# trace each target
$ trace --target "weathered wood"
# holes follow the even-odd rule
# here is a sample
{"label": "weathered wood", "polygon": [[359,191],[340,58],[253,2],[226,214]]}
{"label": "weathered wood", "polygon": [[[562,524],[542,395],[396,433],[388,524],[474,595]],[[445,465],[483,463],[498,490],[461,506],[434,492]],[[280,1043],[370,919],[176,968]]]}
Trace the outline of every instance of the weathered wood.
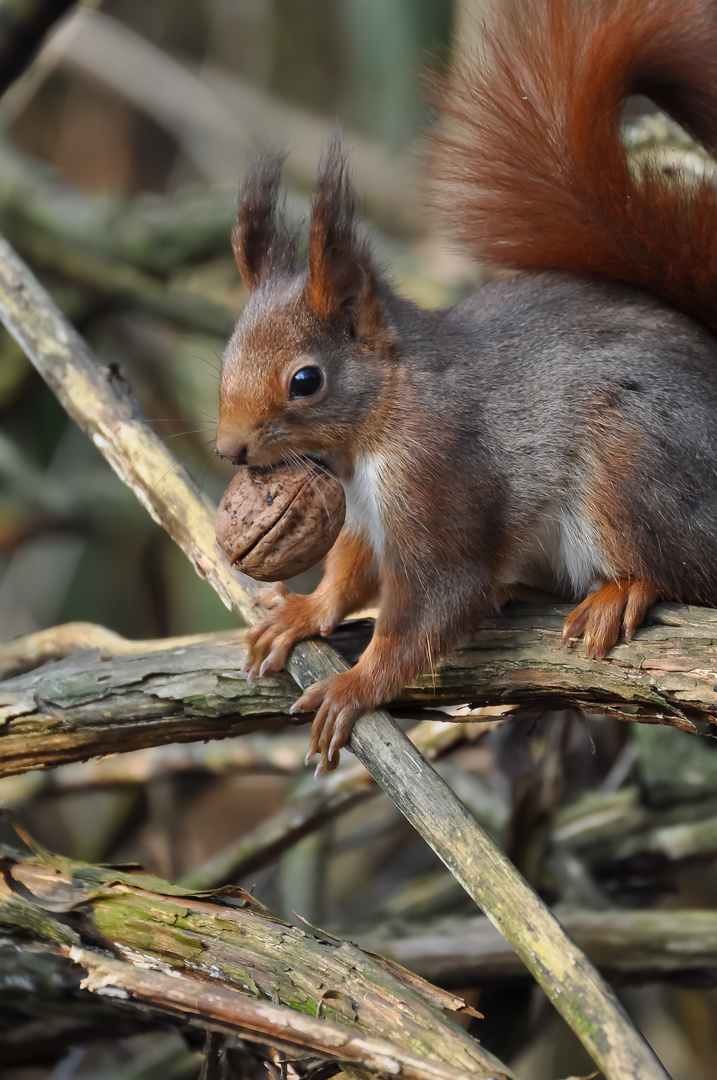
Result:
{"label": "weathered wood", "polygon": [[[161,649],[162,641],[132,643],[97,627],[50,630],[0,647],[0,667],[19,666],[96,641],[97,647],[0,684],[0,776],[166,743],[219,738],[301,722],[287,714],[296,696],[295,682],[285,673],[248,684],[240,671],[245,658],[244,636],[241,631],[181,639],[173,648]],[[633,642],[617,646],[605,661],[588,661],[581,646],[568,650],[561,645],[560,627],[567,607],[520,608],[490,620],[435,670],[405,688],[398,706],[439,706],[469,702],[482,705],[572,704],[587,710],[602,709],[629,721],[667,724],[695,734],[697,718],[711,723],[716,706],[714,642],[717,638],[716,611],[659,604],[652,617],[653,624],[638,631]],[[351,659],[366,645],[370,631],[365,623],[340,627],[330,642]],[[132,649],[149,650],[145,655],[132,655]]]}
{"label": "weathered wood", "polygon": [[121,752],[163,743],[223,737],[280,727],[293,722],[287,711],[297,692],[288,675],[258,680],[250,688],[240,671],[244,649],[241,636],[218,645],[194,645],[162,652],[102,661],[97,651],[81,652],[65,660],[0,684],[0,775],[76,761],[101,754]]}
{"label": "weathered wood", "polygon": [[101,658],[105,660],[118,656],[135,655],[148,652],[160,652],[196,644],[208,645],[234,641],[238,631],[228,631],[141,640],[129,639],[98,624],[86,622],[71,622],[0,642],[0,677],[9,678],[33,669],[43,664],[67,658],[77,651],[97,649]]}
{"label": "weathered wood", "polygon": [[[560,923],[441,777],[430,767],[387,712],[380,710],[362,717],[353,731],[350,747],[413,826],[419,832],[513,948],[609,1080],[648,1080],[668,1077],[666,1071],[633,1025],[611,988],[561,927]],[[289,668],[301,687],[349,666],[325,641],[308,641],[290,657]]]}
{"label": "weathered wood", "polygon": [[[197,1016],[217,1030],[239,1035],[250,1042],[273,1046],[286,1052],[292,1059],[319,1056],[339,1061],[359,1077],[398,1075],[409,1080],[471,1080],[488,1075],[484,1069],[479,1072],[434,1061],[427,1057],[398,1048],[388,1040],[354,1034],[343,1025],[284,1009],[264,1001],[254,1001],[231,992],[221,985],[204,985],[193,979],[177,980],[160,970],[139,968],[94,951],[73,947],[69,957],[88,971],[83,987],[100,994],[115,994],[164,1014],[197,1023]],[[490,1080],[506,1080],[510,1074],[499,1068],[489,1067]]]}
{"label": "weathered wood", "polygon": [[[196,895],[148,874],[83,864],[38,850],[40,858],[19,859],[8,854],[2,859],[3,879],[0,883],[0,924],[57,946],[88,970],[87,988],[94,989],[121,987],[129,998],[208,1024],[215,1021],[258,1041],[306,1048],[325,1056],[375,1069],[379,1051],[401,1063],[401,1075],[422,1078],[459,1076],[476,1078],[513,1077],[512,1073],[441,1011],[463,1009],[463,1001],[352,945],[318,931],[312,933],[275,919],[260,909],[229,907],[218,897]],[[70,926],[62,918],[71,912]]]}
{"label": "weathered wood", "polygon": [[[476,704],[567,704],[629,720],[633,719],[666,724],[694,733],[693,719],[712,721],[717,710],[717,654],[717,613],[712,609],[659,603],[651,610],[647,625],[638,630],[632,643],[619,643],[602,662],[588,659],[581,641],[566,649],[561,644],[563,622],[570,608],[562,604],[545,608],[522,605],[490,619],[435,675],[439,696],[452,694]],[[417,685],[422,687],[425,699],[430,699],[434,676],[428,675]],[[412,689],[412,701],[419,695]]]}
{"label": "weathered wood", "polygon": [[[30,1065],[35,1067],[43,1061],[53,1063],[65,1056],[70,1046],[105,1038],[115,1040],[156,1028],[156,1021],[133,1010],[121,1010],[113,1003],[80,991],[81,973],[53,948],[24,938],[20,947],[4,932],[0,944],[0,1058],[3,1072],[14,1066]],[[3,1022],[9,1012],[16,1018],[12,1025]]]}
{"label": "weathered wood", "polygon": [[239,739],[189,743],[177,742],[60,766],[56,769],[37,770],[0,778],[0,805],[11,808],[21,805],[28,800],[84,791],[142,785],[156,779],[166,779],[182,773],[199,773],[207,775],[225,775],[270,773],[287,776],[295,773],[303,767],[306,751],[306,731],[287,729],[280,734],[273,732],[258,732]]}
{"label": "weathered wood", "polygon": [[712,798],[680,803],[668,808],[647,807],[641,803],[639,790],[632,785],[614,793],[590,795],[562,809],[556,816],[553,841],[577,854],[595,870],[640,856],[651,856],[668,862],[710,855],[717,852],[717,798]]}
{"label": "weathered wood", "polygon": [[[229,252],[227,240],[235,216],[236,184],[207,188],[191,185],[166,197],[153,193],[142,193],[129,198],[125,193],[104,191],[96,193],[71,185],[52,169],[18,150],[17,146],[0,139],[0,221],[8,238],[27,258],[42,250],[61,273],[63,256],[69,251],[82,253],[108,264],[129,266],[163,278],[181,264],[194,264]],[[0,114],[5,113],[7,96],[0,107]]]}
{"label": "weathered wood", "polygon": [[257,584],[232,572],[214,538],[214,507],[155,433],[117,368],[102,365],[82,338],[66,320],[26,266],[4,239],[0,239],[0,317],[68,412],[156,521],[165,528],[190,560],[200,577],[207,579],[227,605],[250,622],[257,620],[257,611],[251,599]]}
{"label": "weathered wood", "polygon": [[0,94],[4,93],[31,62],[44,37],[55,22],[64,15],[72,5],[72,0],[15,0],[12,4],[3,6],[0,10]]}
{"label": "weathered wood", "polygon": [[[631,982],[648,982],[665,979],[679,979],[680,985],[717,985],[717,912],[710,910],[612,910],[607,911],[559,910],[563,925],[596,966],[614,978]],[[379,952],[425,978],[447,985],[471,985],[475,982],[526,977],[525,969],[487,918],[479,916],[442,925],[417,928],[400,937],[388,938],[384,935],[359,936],[359,945]]]}
{"label": "weathered wood", "polygon": [[[298,841],[331,820],[379,793],[380,789],[364,766],[357,763],[339,771],[322,775],[318,784],[304,785],[283,807],[237,841],[218,852],[184,876],[181,883],[192,889],[213,888],[234,881],[272,861]],[[428,760],[435,761],[465,737],[464,726],[460,723],[420,723],[407,732],[407,736]]]}
{"label": "weathered wood", "polygon": [[[358,720],[350,746],[388,794],[510,942],[609,1080],[656,1080],[667,1075],[609,987],[561,928],[556,919],[443,781],[408,740],[386,711],[380,709]],[[103,367],[63,317],[10,246],[3,239],[0,243],[0,317],[69,412],[152,515],[166,530],[228,605],[252,624],[261,615],[255,603],[256,584],[232,572],[224,563],[213,534],[213,508],[146,423],[115,370]],[[309,641],[295,647],[288,663],[289,672],[302,688],[348,666],[326,642]]]}

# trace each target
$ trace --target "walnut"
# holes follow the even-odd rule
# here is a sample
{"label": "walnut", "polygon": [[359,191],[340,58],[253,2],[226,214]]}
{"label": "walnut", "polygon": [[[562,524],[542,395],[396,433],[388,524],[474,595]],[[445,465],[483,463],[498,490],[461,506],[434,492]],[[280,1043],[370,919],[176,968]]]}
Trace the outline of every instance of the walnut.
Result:
{"label": "walnut", "polygon": [[345,496],[340,481],[319,466],[280,464],[268,469],[241,467],[222,496],[216,518],[216,538],[231,564],[252,578],[263,581],[285,580],[312,567],[329,551],[341,530],[345,515]]}

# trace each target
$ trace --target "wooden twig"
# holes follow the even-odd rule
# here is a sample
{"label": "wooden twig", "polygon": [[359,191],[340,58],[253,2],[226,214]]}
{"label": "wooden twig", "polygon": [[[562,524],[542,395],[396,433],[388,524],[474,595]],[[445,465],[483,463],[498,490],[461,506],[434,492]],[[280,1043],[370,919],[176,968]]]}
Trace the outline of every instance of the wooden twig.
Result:
{"label": "wooden twig", "polygon": [[73,6],[73,0],[16,0],[11,5],[4,4],[0,12],[0,95],[9,87],[30,62],[35,52],[49,28]]}
{"label": "wooden twig", "polygon": [[38,631],[0,643],[0,678],[7,678],[17,673],[33,669],[51,661],[61,660],[79,651],[96,651],[99,658],[106,660],[114,657],[129,656],[152,652],[162,652],[197,644],[204,645],[219,644],[236,639],[236,631],[228,631],[154,639],[138,640],[129,639],[98,624],[86,622],[73,622]]}
{"label": "wooden twig", "polygon": [[[20,251],[46,249],[57,257],[68,247],[109,264],[121,264],[164,277],[178,266],[230,253],[227,238],[235,216],[236,178],[224,187],[207,190],[192,186],[165,197],[154,193],[133,196],[105,191],[98,194],[73,186],[48,167],[25,155],[12,145],[0,140],[0,219],[9,239]],[[5,117],[6,96],[0,103],[0,125]]]}
{"label": "wooden twig", "polygon": [[479,1077],[502,1080],[514,1075],[501,1067],[467,1071],[463,1068],[445,1064],[397,1047],[389,1041],[353,1033],[340,1024],[235,994],[220,985],[203,984],[193,979],[177,979],[159,970],[139,968],[88,949],[72,947],[69,957],[88,971],[82,987],[99,994],[119,995],[133,1003],[145,1005],[155,1012],[194,1023],[210,1021],[216,1029],[239,1035],[250,1042],[272,1045],[284,1049],[294,1058],[322,1056],[373,1072],[379,1077],[399,1075],[407,1080],[475,1080]]}
{"label": "wooden twig", "polygon": [[80,1043],[88,1039],[116,1039],[147,1030],[152,1021],[135,1013],[119,1011],[112,1002],[80,993],[80,971],[68,964],[56,942],[48,944],[32,941],[27,934],[19,947],[11,942],[3,925],[3,943],[0,949],[0,1006],[11,1008],[25,1018],[14,1025],[0,1024],[0,1060],[5,1071],[14,1066],[45,1059],[53,1061],[70,1045]]}
{"label": "wooden twig", "polygon": [[[714,986],[717,981],[717,913],[712,910],[614,910],[598,911],[566,909],[560,912],[561,922],[577,943],[601,970],[626,982],[647,982],[663,979],[679,979],[680,985]],[[400,937],[388,938],[384,935],[359,936],[359,943],[366,948],[378,951],[426,978],[444,985],[464,986],[495,979],[524,978],[526,973],[516,956],[486,918],[481,916],[431,928],[423,926]]]}
{"label": "wooden twig", "polygon": [[[380,710],[361,718],[355,729],[350,747],[510,943],[609,1080],[656,1080],[667,1075],[607,984],[571,940],[550,911],[385,711]],[[162,524],[227,604],[251,623],[258,619],[255,584],[232,573],[224,562],[214,537],[212,507],[139,415],[125,385],[114,370],[101,366],[5,241],[0,242],[0,316],[66,408],[158,522]],[[288,667],[301,688],[349,666],[325,641],[307,641],[294,648]]]}
{"label": "wooden twig", "polygon": [[[384,1053],[418,1080],[455,1075],[475,1079],[514,1075],[463,1030],[443,1015],[443,1009],[463,1010],[464,1001],[385,961],[324,933],[300,929],[259,910],[226,906],[219,896],[196,895],[148,874],[83,864],[38,850],[38,858],[4,857],[0,895],[0,923],[18,938],[20,930],[38,940],[52,943],[88,970],[87,988],[100,992],[110,986],[124,990],[127,997],[203,1025],[218,1026],[281,1048],[301,1048],[320,1055],[379,1069],[374,1054]],[[72,912],[71,928],[62,919]]]}
{"label": "wooden twig", "polygon": [[252,598],[257,584],[231,572],[214,538],[214,507],[158,437],[133,397],[121,373],[114,367],[106,367],[99,362],[79,334],[69,324],[17,254],[3,239],[0,243],[0,317],[67,410],[157,522],[165,528],[194,565],[199,575],[210,582],[227,606],[252,623],[258,616]]}
{"label": "wooden twig", "polygon": [[233,313],[227,305],[211,299],[194,290],[162,280],[132,266],[112,263],[87,252],[67,246],[49,234],[38,231],[25,233],[23,246],[28,257],[40,268],[51,271],[114,303],[145,311],[178,325],[226,338],[234,327]]}
{"label": "wooden twig", "polygon": [[[270,862],[296,843],[328,822],[378,793],[379,789],[364,766],[357,763],[349,767],[322,776],[318,783],[297,793],[279,810],[237,841],[217,853],[183,877],[182,883],[193,889],[213,888],[236,880]],[[407,736],[427,759],[436,760],[466,737],[463,724],[420,723],[407,732]]]}
{"label": "wooden twig", "polygon": [[81,653],[67,660],[0,684],[0,776],[75,761],[100,754],[115,753],[165,743],[224,737],[287,726],[293,719],[286,714],[293,695],[289,676],[258,681],[249,688],[241,672],[241,639],[230,635],[222,644],[185,646],[167,652],[117,658],[106,665],[94,654]]}
{"label": "wooden twig", "polygon": [[0,805],[11,808],[33,798],[102,789],[141,785],[156,779],[166,779],[181,773],[195,773],[221,775],[246,773],[259,774],[292,775],[303,767],[306,750],[306,732],[288,729],[280,735],[273,733],[256,733],[240,739],[190,743],[171,743],[132,752],[106,756],[89,762],[67,764],[54,770],[33,771],[0,779]]}
{"label": "wooden twig", "polygon": [[663,809],[643,805],[637,787],[628,787],[614,793],[589,797],[562,809],[556,817],[553,838],[554,843],[576,854],[598,872],[603,868],[638,857],[667,862],[709,856],[717,852],[717,798],[697,798],[690,802],[684,801]]}
{"label": "wooden twig", "polygon": [[[55,53],[62,65],[97,80],[153,116],[157,123],[173,132],[200,173],[214,182],[228,180],[232,183],[257,145],[284,141],[291,132],[291,150],[285,172],[304,190],[312,185],[320,155],[334,122],[274,97],[254,83],[238,78],[234,72],[205,62],[196,73],[123,23],[100,11],[80,22],[75,31],[51,42],[46,52]],[[393,230],[417,227],[415,188],[416,157],[391,155],[381,144],[350,131],[346,140],[352,147],[352,167],[358,187],[374,215]]]}
{"label": "wooden twig", "polygon": [[211,1030],[207,1030],[205,1041],[203,1060],[199,1080],[220,1080],[222,1075],[221,1062],[221,1054],[225,1040],[221,1034]]}

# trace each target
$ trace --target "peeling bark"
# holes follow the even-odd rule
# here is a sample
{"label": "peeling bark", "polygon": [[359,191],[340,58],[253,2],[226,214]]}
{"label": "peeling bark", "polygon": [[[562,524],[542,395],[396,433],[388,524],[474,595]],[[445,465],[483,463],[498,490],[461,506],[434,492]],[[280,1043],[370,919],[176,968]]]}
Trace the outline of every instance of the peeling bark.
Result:
{"label": "peeling bark", "polygon": [[[162,651],[160,642],[136,642],[145,653],[126,655],[132,643],[101,637],[93,627],[87,639],[101,644],[0,684],[0,776],[166,743],[223,738],[307,721],[287,715],[298,691],[287,672],[248,684],[241,672],[246,653],[242,631],[189,639]],[[717,611],[663,604],[653,609],[651,624],[640,629],[632,642],[618,645],[604,661],[588,660],[581,645],[566,650],[561,644],[561,626],[567,607],[521,607],[489,620],[434,671],[407,686],[395,706],[410,710],[468,703],[479,706],[549,707],[570,704],[585,710],[606,712],[628,721],[666,724],[697,735],[699,720],[712,725],[717,707]],[[330,640],[345,657],[353,660],[369,640],[369,625],[346,623]],[[5,662],[20,666],[50,648],[46,631],[41,653],[34,635],[23,652],[22,640],[6,646]],[[61,635],[59,627],[55,640],[77,649],[83,640],[77,633]]]}
{"label": "peeling bark", "polygon": [[263,910],[226,906],[221,897],[252,899],[240,890],[211,894],[194,894],[149,874],[89,865],[52,855],[37,846],[38,858],[20,859],[7,854],[2,859],[3,879],[0,883],[0,922],[21,942],[23,935],[46,943],[87,970],[85,987],[95,993],[142,1005],[202,1024],[212,1023],[262,1043],[324,1056],[367,1070],[425,1080],[511,1078],[515,1075],[442,1013],[444,1009],[462,1010],[462,1000],[429,984],[390,962],[313,928],[301,929],[276,919]]}

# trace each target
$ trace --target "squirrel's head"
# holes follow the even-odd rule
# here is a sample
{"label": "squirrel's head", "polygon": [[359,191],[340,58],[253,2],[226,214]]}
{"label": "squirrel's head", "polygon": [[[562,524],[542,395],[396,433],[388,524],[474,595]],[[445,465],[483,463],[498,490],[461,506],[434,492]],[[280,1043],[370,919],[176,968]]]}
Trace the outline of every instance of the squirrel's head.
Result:
{"label": "squirrel's head", "polygon": [[352,456],[361,444],[370,443],[391,374],[394,339],[379,282],[365,242],[357,236],[353,197],[339,140],[333,138],[321,162],[311,214],[306,266],[296,267],[297,231],[287,227],[277,207],[282,157],[263,155],[253,164],[241,192],[232,248],[249,297],[223,357],[217,452],[238,464],[270,465],[298,453],[336,460]]}

